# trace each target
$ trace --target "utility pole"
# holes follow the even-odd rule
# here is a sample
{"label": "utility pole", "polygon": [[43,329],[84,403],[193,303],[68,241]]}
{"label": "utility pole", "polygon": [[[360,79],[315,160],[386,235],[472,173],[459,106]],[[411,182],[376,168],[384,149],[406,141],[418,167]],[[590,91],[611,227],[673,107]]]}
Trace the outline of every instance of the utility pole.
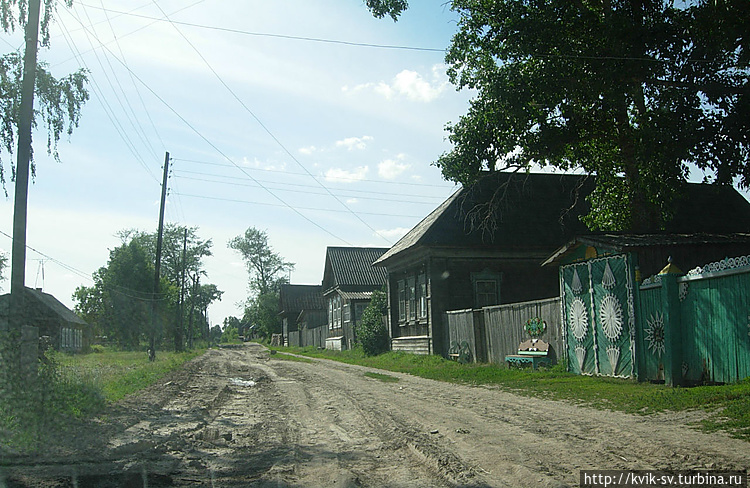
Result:
{"label": "utility pole", "polygon": [[15,190],[11,271],[11,288],[9,326],[12,331],[19,334],[23,323],[25,284],[27,211],[29,172],[31,153],[33,113],[33,104],[37,61],[38,33],[40,13],[40,0],[30,0],[28,4],[28,16],[25,32],[26,43],[22,83],[22,94],[19,112],[17,160],[15,175]]}
{"label": "utility pole", "polygon": [[169,152],[165,152],[165,157],[160,208],[157,241],[155,264],[155,273],[154,292],[152,306],[152,324],[150,336],[150,342],[149,357],[151,361],[155,361],[155,343],[158,320],[158,301],[160,285],[160,270],[163,235],[164,214],[165,208],[169,167]]}

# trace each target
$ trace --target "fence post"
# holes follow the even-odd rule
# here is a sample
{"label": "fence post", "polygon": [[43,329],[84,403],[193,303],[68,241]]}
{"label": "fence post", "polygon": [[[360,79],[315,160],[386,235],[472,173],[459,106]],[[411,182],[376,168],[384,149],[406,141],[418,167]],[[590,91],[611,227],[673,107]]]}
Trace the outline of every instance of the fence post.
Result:
{"label": "fence post", "polygon": [[683,381],[682,370],[682,338],[680,334],[681,328],[681,312],[679,298],[679,290],[677,280],[678,274],[671,272],[661,274],[662,292],[662,302],[664,325],[664,337],[665,349],[664,366],[665,384],[671,386],[681,386]]}

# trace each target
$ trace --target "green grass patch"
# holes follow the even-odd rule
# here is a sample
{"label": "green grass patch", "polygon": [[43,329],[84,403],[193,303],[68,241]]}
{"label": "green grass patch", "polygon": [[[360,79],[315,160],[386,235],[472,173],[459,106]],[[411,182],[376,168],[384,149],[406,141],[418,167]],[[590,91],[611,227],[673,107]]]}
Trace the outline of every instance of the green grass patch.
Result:
{"label": "green grass patch", "polygon": [[364,372],[364,376],[388,383],[395,383],[401,380],[397,377],[393,376],[379,373],[369,372]]}
{"label": "green grass patch", "polygon": [[306,357],[303,357],[289,354],[285,354],[281,353],[282,354],[275,354],[271,355],[271,358],[277,360],[297,362],[311,363],[315,362],[310,359]]}
{"label": "green grass patch", "polygon": [[709,413],[709,417],[700,424],[706,431],[725,430],[733,436],[750,441],[750,379],[730,385],[677,388],[625,379],[576,375],[565,371],[559,366],[533,371],[529,369],[509,369],[504,366],[488,364],[460,364],[435,355],[425,356],[394,352],[368,357],[361,350],[341,351],[319,350],[315,348],[277,348],[276,349],[314,357],[330,359],[390,371],[405,373],[436,380],[474,385],[493,385],[518,394],[572,402],[593,407],[646,415],[667,411],[681,411],[693,409],[702,409]]}
{"label": "green grass patch", "polygon": [[94,385],[100,389],[106,402],[113,403],[118,401],[128,395],[136,392],[153,384],[170,372],[180,367],[186,362],[204,353],[203,349],[180,353],[165,351],[158,351],[154,362],[150,362],[146,353],[141,351],[115,351],[107,350],[93,354],[81,355],[56,354],[55,356],[60,365],[61,376]]}

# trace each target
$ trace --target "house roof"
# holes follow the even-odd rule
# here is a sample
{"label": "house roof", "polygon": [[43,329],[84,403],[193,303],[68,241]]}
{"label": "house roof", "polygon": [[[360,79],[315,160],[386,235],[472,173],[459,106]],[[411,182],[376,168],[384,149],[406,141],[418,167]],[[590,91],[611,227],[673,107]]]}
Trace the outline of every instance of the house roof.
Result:
{"label": "house roof", "polygon": [[[62,320],[70,324],[81,325],[87,325],[87,323],[80,317],[68,308],[52,295],[44,292],[40,290],[26,287],[25,306],[30,307],[42,306],[46,308],[56,315]],[[4,303],[9,303],[10,294],[0,295],[0,300]]]}
{"label": "house roof", "polygon": [[[376,262],[376,266],[383,265],[394,256],[419,247],[454,247],[524,249],[535,248],[552,249],[566,238],[588,230],[577,216],[588,212],[589,206],[582,196],[593,190],[593,180],[584,176],[557,174],[521,174],[498,172],[490,174],[471,187],[464,187],[453,194],[410,231]],[[471,223],[471,208],[491,202],[498,188],[503,191],[496,214],[497,226],[492,232],[473,229]]]}
{"label": "house roof", "polygon": [[387,282],[387,274],[385,269],[372,267],[372,264],[382,256],[388,249],[384,248],[350,247],[328,247],[326,253],[326,259],[322,286],[324,294],[335,288],[345,291],[367,291],[382,287]]}
{"label": "house roof", "polygon": [[320,310],[325,309],[325,303],[323,298],[321,285],[301,285],[285,284],[281,286],[280,295],[280,314],[285,314],[295,318],[303,310]]}
{"label": "house roof", "polygon": [[632,249],[658,246],[665,247],[687,245],[715,245],[737,243],[750,244],[750,233],[710,234],[699,233],[693,234],[631,234],[605,233],[577,237],[571,240],[551,254],[542,264],[543,266],[559,262],[580,246],[589,246],[615,253],[624,252]]}
{"label": "house roof", "polygon": [[[576,236],[585,236],[593,234],[578,217],[588,214],[590,206],[586,198],[594,189],[595,177],[581,175],[518,173],[497,172],[489,174],[470,187],[457,191],[411,230],[374,264],[382,267],[397,256],[403,256],[422,248],[455,248],[492,249],[506,251],[541,251],[551,253],[562,244]],[[686,183],[682,196],[675,201],[673,217],[659,234],[669,235],[702,233],[718,235],[750,232],[750,203],[732,187],[704,184]],[[500,200],[495,214],[497,225],[490,232],[472,229],[471,210],[478,205],[487,205],[494,197]]]}

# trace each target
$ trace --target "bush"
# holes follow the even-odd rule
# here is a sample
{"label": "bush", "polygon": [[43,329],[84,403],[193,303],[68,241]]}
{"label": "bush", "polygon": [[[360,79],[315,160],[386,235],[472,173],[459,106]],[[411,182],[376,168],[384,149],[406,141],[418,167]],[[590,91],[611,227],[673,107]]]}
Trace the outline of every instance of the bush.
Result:
{"label": "bush", "polygon": [[387,310],[387,303],[386,294],[382,291],[375,291],[373,295],[370,303],[363,313],[360,323],[357,327],[356,331],[357,341],[361,346],[365,354],[372,356],[387,352],[390,348],[390,339],[385,321]]}

